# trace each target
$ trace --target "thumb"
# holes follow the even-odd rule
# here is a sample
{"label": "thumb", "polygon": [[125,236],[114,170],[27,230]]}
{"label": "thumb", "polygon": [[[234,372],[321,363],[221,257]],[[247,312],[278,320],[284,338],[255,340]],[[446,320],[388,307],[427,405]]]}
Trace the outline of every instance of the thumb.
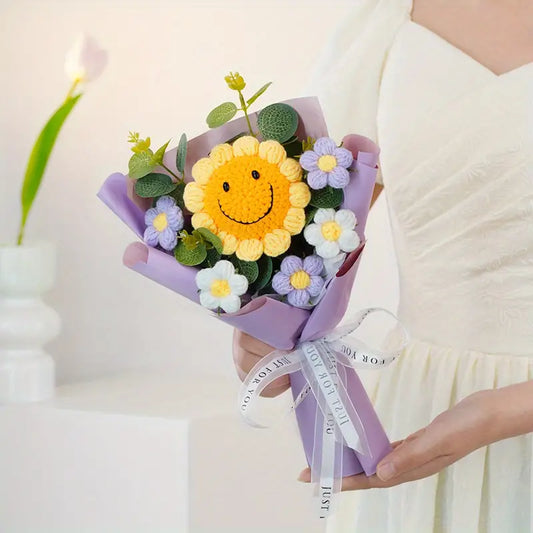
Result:
{"label": "thumb", "polygon": [[378,464],[377,471],[377,477],[383,481],[388,481],[404,473],[414,469],[424,464],[433,458],[431,443],[426,433],[426,428],[423,428],[405,439],[388,455]]}

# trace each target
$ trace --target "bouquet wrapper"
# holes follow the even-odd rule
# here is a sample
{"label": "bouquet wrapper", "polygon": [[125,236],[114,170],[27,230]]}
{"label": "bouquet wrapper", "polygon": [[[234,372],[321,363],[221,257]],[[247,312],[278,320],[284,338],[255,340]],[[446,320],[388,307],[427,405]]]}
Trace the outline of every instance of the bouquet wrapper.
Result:
{"label": "bouquet wrapper", "polygon": [[[343,208],[351,209],[356,215],[358,222],[356,229],[363,244],[349,255],[337,275],[328,283],[324,296],[313,310],[295,308],[267,296],[258,297],[235,313],[219,315],[219,319],[247,333],[280,350],[290,351],[306,342],[320,339],[335,329],[344,317],[364,246],[364,231],[377,172],[378,147],[369,139],[356,135],[347,135],[342,144],[354,154],[354,174],[345,192]],[[364,472],[367,476],[374,474],[378,463],[392,448],[355,369],[343,366],[342,381],[351,402],[355,406],[369,447],[365,454],[355,450],[344,444],[340,444],[342,457],[335,464],[342,465],[339,473],[344,477]],[[182,265],[171,255],[137,241],[126,248],[123,259],[124,264],[135,271],[195,302],[199,303],[195,279],[197,269]],[[141,239],[145,228],[144,213],[148,206],[146,201],[134,195],[132,181],[124,174],[116,173],[108,177],[97,196]],[[323,426],[324,416],[313,393],[308,393],[296,408],[296,415],[308,463],[312,466],[314,458],[321,452],[317,431]],[[200,158],[207,156],[211,148],[246,130],[245,118],[239,118],[219,128],[208,131],[188,142],[185,176],[191,176],[191,166]],[[327,127],[317,98],[295,98],[285,102],[297,110],[300,118],[299,138],[310,136],[316,138],[327,136]],[[290,374],[292,392],[295,399],[307,385],[307,380],[301,370]],[[165,155],[164,165],[175,170],[175,149]],[[256,114],[251,115],[252,127],[256,126]]]}

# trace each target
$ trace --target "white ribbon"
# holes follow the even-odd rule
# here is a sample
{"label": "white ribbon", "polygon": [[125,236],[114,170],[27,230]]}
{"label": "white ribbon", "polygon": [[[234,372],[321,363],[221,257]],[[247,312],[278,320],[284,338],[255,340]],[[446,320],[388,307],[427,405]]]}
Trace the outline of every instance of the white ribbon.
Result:
{"label": "white ribbon", "polygon": [[[408,333],[393,313],[381,308],[369,308],[361,311],[348,323],[337,328],[321,339],[301,343],[292,351],[274,351],[262,359],[249,373],[242,385],[239,397],[240,410],[246,422],[255,427],[263,428],[268,427],[254,420],[250,412],[264,389],[277,378],[298,371],[302,372],[307,381],[306,387],[296,396],[292,410],[296,408],[311,391],[318,404],[315,423],[315,444],[311,463],[312,483],[317,484],[315,493],[319,500],[320,518],[326,518],[330,512],[334,495],[340,491],[342,480],[342,449],[343,444],[363,455],[373,456],[356,406],[354,406],[344,385],[346,381],[346,367],[357,369],[380,368],[388,365],[399,356],[409,341]],[[393,317],[401,327],[402,341],[394,351],[375,350],[351,335],[370,314],[375,312],[383,312]],[[321,450],[320,454],[314,452]]]}

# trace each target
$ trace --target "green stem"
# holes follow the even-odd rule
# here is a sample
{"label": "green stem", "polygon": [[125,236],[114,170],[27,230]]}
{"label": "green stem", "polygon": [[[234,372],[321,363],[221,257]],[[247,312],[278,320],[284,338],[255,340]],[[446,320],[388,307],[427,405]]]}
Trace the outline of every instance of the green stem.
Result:
{"label": "green stem", "polygon": [[180,182],[182,182],[184,181],[184,177],[182,178],[177,175],[162,162],[159,164],[166,170],[174,177]]}
{"label": "green stem", "polygon": [[24,233],[26,221],[27,216],[23,215],[22,216],[20,224],[17,240],[17,246],[21,246],[23,242],[24,237]]}
{"label": "green stem", "polygon": [[80,82],[81,80],[80,78],[76,78],[73,82],[69,90],[65,99],[65,102],[69,100],[73,95],[76,88]]}
{"label": "green stem", "polygon": [[238,91],[242,109],[245,115],[250,134],[255,137],[257,135],[253,132],[252,128],[247,111],[248,109],[244,98],[241,91],[240,90]]}

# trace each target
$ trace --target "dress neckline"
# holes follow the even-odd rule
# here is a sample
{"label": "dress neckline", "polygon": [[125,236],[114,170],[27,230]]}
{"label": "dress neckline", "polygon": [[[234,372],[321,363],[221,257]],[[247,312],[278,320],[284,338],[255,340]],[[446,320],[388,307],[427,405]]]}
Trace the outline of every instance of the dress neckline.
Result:
{"label": "dress neckline", "polygon": [[516,74],[533,66],[533,61],[524,64],[502,73],[498,74],[488,67],[449,41],[425,26],[416,22],[410,17],[407,22],[421,30],[431,37],[440,41],[450,48],[454,50],[459,54],[491,75],[493,78],[500,79]]}

